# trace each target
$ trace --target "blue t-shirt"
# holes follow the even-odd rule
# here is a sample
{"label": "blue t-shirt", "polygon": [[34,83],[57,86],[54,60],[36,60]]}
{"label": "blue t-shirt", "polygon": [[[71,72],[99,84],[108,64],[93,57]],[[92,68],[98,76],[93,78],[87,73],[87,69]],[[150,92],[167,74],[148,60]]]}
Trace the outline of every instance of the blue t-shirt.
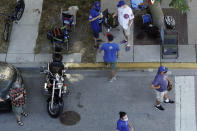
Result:
{"label": "blue t-shirt", "polygon": [[102,45],[100,49],[101,51],[104,50],[104,58],[103,56],[104,61],[109,63],[116,62],[117,58],[117,53],[120,49],[118,44],[114,43],[106,43]]}
{"label": "blue t-shirt", "polygon": [[129,128],[128,121],[124,121],[120,119],[117,121],[117,126],[116,130],[121,131],[129,131]]}
{"label": "blue t-shirt", "polygon": [[[91,22],[91,28],[92,28],[94,32],[99,32],[100,30],[99,22],[99,18]],[[89,19],[90,20],[91,20],[101,14],[93,8],[92,8],[90,12]]]}
{"label": "blue t-shirt", "polygon": [[155,89],[158,90],[160,92],[165,92],[163,91],[167,90],[168,83],[167,76],[166,74],[162,75],[161,74],[157,74],[155,77],[154,82],[153,80],[152,85],[156,86],[160,85],[160,88],[159,89]]}

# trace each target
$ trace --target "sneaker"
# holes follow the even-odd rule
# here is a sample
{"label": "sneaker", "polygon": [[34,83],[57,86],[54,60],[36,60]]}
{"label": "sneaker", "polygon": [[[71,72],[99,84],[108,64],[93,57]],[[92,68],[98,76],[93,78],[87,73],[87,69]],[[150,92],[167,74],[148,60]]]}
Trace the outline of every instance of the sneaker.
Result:
{"label": "sneaker", "polygon": [[164,100],[164,103],[172,103],[170,104],[174,103],[174,101],[169,99],[169,101]]}
{"label": "sneaker", "polygon": [[123,40],[119,43],[123,44],[127,43],[127,40]]}
{"label": "sneaker", "polygon": [[115,76],[111,79],[113,80],[117,80],[117,77]]}
{"label": "sneaker", "polygon": [[155,105],[156,108],[160,110],[164,110],[164,109],[161,105],[157,106],[159,105]]}
{"label": "sneaker", "polygon": [[113,81],[113,78],[109,80],[110,83],[114,82]]}

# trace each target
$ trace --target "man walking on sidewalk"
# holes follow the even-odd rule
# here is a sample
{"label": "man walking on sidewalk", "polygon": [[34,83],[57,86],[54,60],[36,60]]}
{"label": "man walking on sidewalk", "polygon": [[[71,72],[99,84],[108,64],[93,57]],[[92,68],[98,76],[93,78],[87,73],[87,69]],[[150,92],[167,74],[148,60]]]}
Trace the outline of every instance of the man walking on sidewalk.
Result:
{"label": "man walking on sidewalk", "polygon": [[110,64],[110,70],[111,68],[110,77],[110,82],[113,82],[113,80],[116,80],[115,73],[116,63],[117,57],[118,59],[120,55],[119,51],[120,51],[119,45],[115,43],[113,43],[113,35],[109,34],[108,35],[107,33],[108,43],[103,44],[100,49],[100,53],[103,49],[104,51],[104,61],[106,65],[109,64]]}
{"label": "man walking on sidewalk", "polygon": [[158,69],[157,75],[155,77],[154,82],[153,80],[151,88],[155,89],[156,97],[156,103],[155,107],[160,110],[164,110],[164,108],[159,104],[164,101],[164,103],[174,103],[174,101],[169,99],[167,93],[168,93],[167,88],[168,84],[170,81],[170,80],[167,75],[168,68],[163,66],[160,66]]}
{"label": "man walking on sidewalk", "polygon": [[[119,23],[123,30],[123,35],[124,33],[125,40],[124,40],[120,43],[126,43],[127,41],[126,50],[127,51],[131,50],[130,49],[131,43],[131,36],[130,29],[133,22],[134,16],[134,15],[131,8],[128,5],[127,6],[123,0],[120,0],[117,6],[118,7],[118,19]],[[114,18],[117,14],[117,13],[116,12],[113,16]]]}

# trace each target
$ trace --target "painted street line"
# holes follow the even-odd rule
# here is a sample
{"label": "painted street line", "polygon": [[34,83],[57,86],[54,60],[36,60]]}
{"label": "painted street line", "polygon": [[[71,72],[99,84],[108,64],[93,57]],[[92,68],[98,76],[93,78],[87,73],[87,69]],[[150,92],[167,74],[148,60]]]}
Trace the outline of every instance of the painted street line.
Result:
{"label": "painted street line", "polygon": [[194,81],[195,83],[195,77],[193,76],[175,76],[175,94],[176,106],[175,123],[175,127],[176,131],[196,131],[196,122],[195,105],[195,86]]}

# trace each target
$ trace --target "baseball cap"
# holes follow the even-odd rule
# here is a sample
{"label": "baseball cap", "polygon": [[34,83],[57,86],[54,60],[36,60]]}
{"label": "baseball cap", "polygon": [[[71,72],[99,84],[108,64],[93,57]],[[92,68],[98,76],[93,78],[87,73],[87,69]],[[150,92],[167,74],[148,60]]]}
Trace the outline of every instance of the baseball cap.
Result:
{"label": "baseball cap", "polygon": [[95,1],[94,4],[95,9],[100,10],[101,6],[99,1]]}
{"label": "baseball cap", "polygon": [[113,41],[113,37],[114,38],[112,34],[108,33],[106,35],[108,39],[108,41]]}
{"label": "baseball cap", "polygon": [[121,6],[125,5],[125,2],[122,0],[120,0],[118,4],[117,3],[117,7],[121,7]]}
{"label": "baseball cap", "polygon": [[167,72],[168,70],[168,68],[163,66],[160,66],[158,69],[159,74],[160,73],[163,72]]}

